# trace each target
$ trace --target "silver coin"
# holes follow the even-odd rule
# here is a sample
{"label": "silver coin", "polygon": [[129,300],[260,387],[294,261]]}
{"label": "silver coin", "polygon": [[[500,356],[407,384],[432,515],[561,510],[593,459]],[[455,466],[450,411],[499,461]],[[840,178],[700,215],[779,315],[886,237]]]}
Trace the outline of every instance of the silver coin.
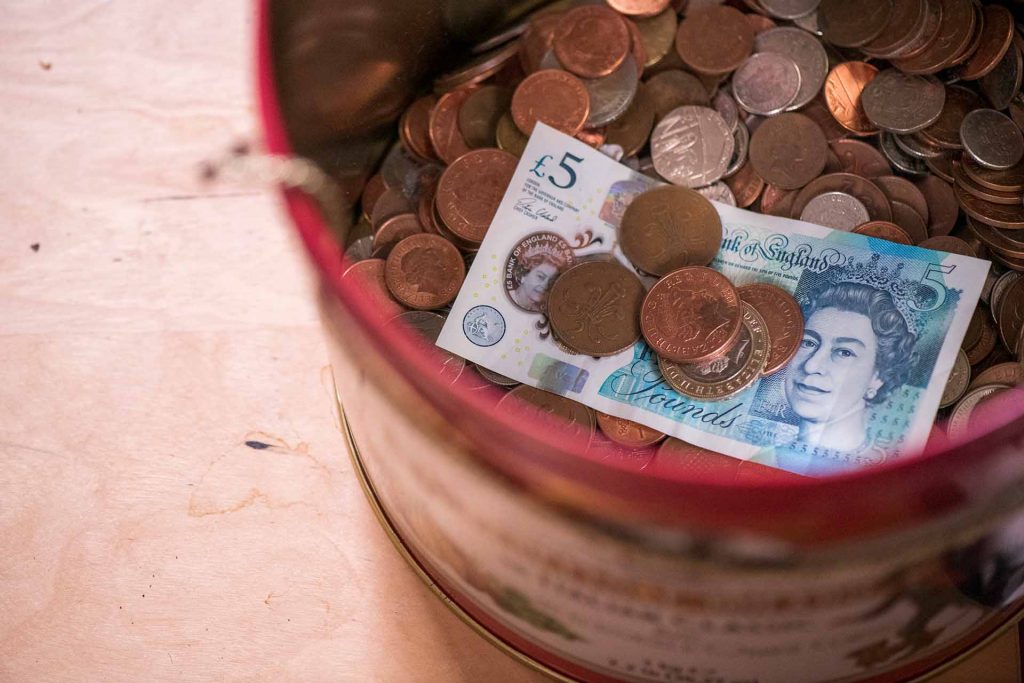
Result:
{"label": "silver coin", "polygon": [[870,216],[866,207],[860,200],[853,196],[842,192],[827,192],[812,198],[801,213],[800,219],[812,223],[839,230],[848,232],[870,220]]}
{"label": "silver coin", "polygon": [[796,26],[816,36],[822,37],[823,33],[821,29],[817,10],[816,10],[808,14],[794,19],[793,22]]}
{"label": "silver coin", "polygon": [[1024,61],[1020,50],[1015,44],[1011,44],[1005,55],[993,70],[982,78],[979,85],[982,92],[988,98],[994,109],[1003,110],[1008,107],[1016,94],[1020,91],[1024,74]]}
{"label": "silver coin", "polygon": [[585,125],[589,128],[595,128],[607,125],[621,118],[629,108],[635,98],[639,84],[639,79],[636,61],[632,55],[627,55],[621,66],[608,76],[595,79],[584,79],[583,83],[590,97],[591,109]]}
{"label": "silver coin", "polygon": [[1018,126],[1006,115],[991,109],[978,109],[970,112],[964,119],[960,129],[961,141],[966,152],[979,164],[987,168],[998,170],[1011,168],[1024,157],[1024,136]]}
{"label": "silver coin", "polygon": [[739,111],[738,106],[732,96],[723,89],[718,91],[712,102],[713,107],[723,118],[730,130],[734,130],[739,122]]}
{"label": "silver coin", "polygon": [[465,370],[466,363],[464,359],[445,350],[435,346],[446,321],[446,316],[431,312],[423,311],[409,311],[397,315],[389,320],[388,325],[407,325],[433,347],[439,361],[437,373],[441,378],[452,384],[456,382]]}
{"label": "silver coin", "polygon": [[879,147],[886,159],[896,171],[907,175],[918,176],[927,175],[929,169],[924,160],[912,156],[906,153],[898,146],[892,133],[883,130],[879,138]]}
{"label": "silver coin", "polygon": [[883,130],[904,134],[915,132],[924,129],[937,121],[945,103],[946,92],[943,83],[933,76],[910,75],[893,68],[881,71],[865,88],[862,95],[862,102],[865,114],[874,125]]}
{"label": "silver coin", "polygon": [[733,95],[737,103],[745,110],[753,114],[768,116],[783,112],[796,100],[801,84],[801,74],[795,61],[785,55],[773,52],[760,52],[750,56],[733,74],[732,85]]}
{"label": "silver coin", "polygon": [[780,27],[764,31],[755,37],[755,52],[770,52],[784,55],[794,61],[800,74],[801,84],[797,95],[789,109],[794,110],[801,108],[813,100],[823,88],[829,69],[828,56],[820,41],[812,35],[801,29],[790,27]]}
{"label": "silver coin", "polygon": [[723,182],[717,182],[708,186],[696,189],[697,192],[709,200],[725,204],[736,207],[737,203],[733,191]]}
{"label": "silver coin", "polygon": [[354,263],[371,258],[373,251],[373,236],[369,235],[355,240],[346,247],[344,254],[347,260]]}
{"label": "silver coin", "polygon": [[748,158],[750,139],[750,134],[745,124],[738,123],[733,133],[735,144],[733,156],[723,178],[728,178],[738,173]]}
{"label": "silver coin", "polygon": [[776,19],[791,20],[806,16],[817,10],[820,0],[760,0],[761,7],[771,16]]}
{"label": "silver coin", "polygon": [[734,137],[720,114],[708,107],[692,106],[682,106],[670,112],[656,127],[652,135],[651,146],[654,166],[657,173],[673,184],[693,188],[709,185],[721,179],[724,175],[732,158],[735,147]]}
{"label": "silver coin", "polygon": [[925,145],[913,134],[907,134],[905,135],[894,135],[894,140],[899,147],[906,153],[913,157],[921,159],[934,159],[944,156],[944,151],[940,148]]}

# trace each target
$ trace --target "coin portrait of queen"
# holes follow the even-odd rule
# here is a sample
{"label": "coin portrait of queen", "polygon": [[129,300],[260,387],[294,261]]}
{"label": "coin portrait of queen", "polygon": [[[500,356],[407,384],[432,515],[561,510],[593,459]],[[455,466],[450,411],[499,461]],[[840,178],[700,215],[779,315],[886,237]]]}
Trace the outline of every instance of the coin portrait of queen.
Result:
{"label": "coin portrait of queen", "polygon": [[840,282],[828,286],[813,295],[804,307],[805,331],[797,355],[788,367],[784,385],[786,401],[799,421],[799,442],[849,454],[868,450],[871,446],[867,431],[868,410],[871,405],[881,404],[904,383],[912,367],[917,338],[889,293],[867,284],[851,282]]}

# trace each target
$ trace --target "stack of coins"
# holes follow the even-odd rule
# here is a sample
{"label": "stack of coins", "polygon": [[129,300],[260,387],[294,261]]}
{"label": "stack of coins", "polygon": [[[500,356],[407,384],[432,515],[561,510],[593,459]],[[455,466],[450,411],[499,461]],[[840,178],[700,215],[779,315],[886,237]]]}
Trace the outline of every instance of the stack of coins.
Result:
{"label": "stack of coins", "polygon": [[[362,194],[362,219],[346,240],[351,275],[363,278],[380,311],[430,311],[442,319],[484,235],[535,123],[542,121],[673,187],[646,195],[630,213],[639,214],[650,201],[696,207],[696,196],[882,239],[992,260],[995,266],[943,401],[952,424],[964,425],[982,400],[1019,381],[1024,353],[1024,242],[1024,118],[1022,41],[1010,11],[1001,5],[963,0],[700,0],[611,0],[552,3],[520,24],[480,44],[466,63],[436,79],[433,91],[414,101],[400,119],[399,138]],[[678,391],[709,400],[785,366],[790,347],[779,342],[781,319],[793,331],[799,310],[775,291],[737,290],[705,267],[717,248],[710,212],[698,219],[663,225],[663,235],[644,235],[626,215],[620,235],[622,250],[639,270],[662,279],[647,293],[629,270],[606,258],[579,265],[551,289],[551,300],[568,300],[591,278],[618,278],[637,323],[594,338],[551,311],[551,327],[565,347],[598,356],[618,352],[642,335],[662,359],[662,370]],[[628,449],[651,440],[649,432],[614,420],[577,419]],[[699,328],[672,329],[662,301],[708,303]],[[477,385],[514,386],[513,381],[477,371],[460,373]],[[671,257],[644,246],[667,239],[674,247]]]}

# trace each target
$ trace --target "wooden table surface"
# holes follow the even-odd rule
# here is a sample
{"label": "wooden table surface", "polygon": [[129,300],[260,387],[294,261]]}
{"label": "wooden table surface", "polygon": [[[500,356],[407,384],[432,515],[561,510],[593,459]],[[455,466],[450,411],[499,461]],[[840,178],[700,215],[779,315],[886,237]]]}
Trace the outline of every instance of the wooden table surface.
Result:
{"label": "wooden table surface", "polygon": [[[424,587],[391,546],[362,495],[332,417],[328,393],[330,378],[306,265],[273,191],[256,187],[203,187],[198,181],[198,164],[258,130],[251,88],[253,15],[249,0],[185,0],[169,3],[98,0],[9,0],[0,23],[0,131],[3,135],[0,248],[0,464],[0,679],[7,681],[540,681],[479,638]],[[1017,681],[1017,640],[1012,633],[944,680]]]}

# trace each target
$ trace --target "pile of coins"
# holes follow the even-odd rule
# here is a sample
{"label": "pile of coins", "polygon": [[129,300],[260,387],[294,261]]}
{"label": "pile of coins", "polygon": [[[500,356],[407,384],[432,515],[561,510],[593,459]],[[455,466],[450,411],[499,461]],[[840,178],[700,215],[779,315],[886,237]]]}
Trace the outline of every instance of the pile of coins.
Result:
{"label": "pile of coins", "polygon": [[[950,432],[959,433],[981,401],[1024,379],[1020,360],[1024,354],[1024,120],[1022,40],[1010,11],[1001,5],[962,0],[689,0],[608,0],[553,3],[474,49],[471,60],[434,81],[434,91],[413,101],[400,120],[399,139],[363,192],[361,221],[347,238],[348,276],[361,277],[380,311],[400,316],[431,336],[459,288],[535,125],[540,121],[577,138],[636,170],[675,186],[643,195],[624,217],[620,238],[623,253],[644,273],[662,278],[649,290],[612,259],[595,259],[565,273],[551,288],[549,317],[552,331],[568,349],[595,356],[616,353],[643,335],[660,358],[664,375],[680,392],[705,399],[728,394],[785,365],[799,340],[799,308],[779,290],[736,288],[705,266],[718,250],[711,209],[697,208],[699,196],[772,215],[794,218],[872,237],[991,260],[995,264],[944,397]],[[591,278],[619,278],[636,310],[630,321],[598,339],[582,338],[554,304],[571,298]],[[588,417],[568,399],[520,386],[511,393],[573,421],[591,438],[598,432],[629,449],[648,449],[660,439],[648,429],[609,418]],[[658,306],[678,293],[715,299],[697,346],[678,343],[679,332],[659,327]],[[634,229],[633,217],[657,201],[687,205],[688,222],[671,226],[674,258],[645,248],[659,238]],[[508,387],[516,383],[483,370],[477,373],[450,357],[443,372],[459,381]]]}

